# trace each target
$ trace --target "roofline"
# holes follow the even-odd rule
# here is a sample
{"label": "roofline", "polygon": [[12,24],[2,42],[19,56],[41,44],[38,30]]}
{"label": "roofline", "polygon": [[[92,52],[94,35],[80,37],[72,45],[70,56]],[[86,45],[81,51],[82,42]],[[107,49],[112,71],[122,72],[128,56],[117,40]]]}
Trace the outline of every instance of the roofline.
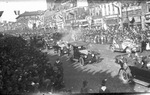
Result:
{"label": "roofline", "polygon": [[[23,16],[23,14],[27,12],[29,13],[31,12],[26,11],[25,12],[21,14],[17,17],[15,18],[17,19],[21,17],[31,16],[39,15],[43,15],[45,12],[46,11],[41,11],[41,14],[37,14],[29,15],[25,15]],[[39,12],[37,11],[30,11],[33,12]]]}

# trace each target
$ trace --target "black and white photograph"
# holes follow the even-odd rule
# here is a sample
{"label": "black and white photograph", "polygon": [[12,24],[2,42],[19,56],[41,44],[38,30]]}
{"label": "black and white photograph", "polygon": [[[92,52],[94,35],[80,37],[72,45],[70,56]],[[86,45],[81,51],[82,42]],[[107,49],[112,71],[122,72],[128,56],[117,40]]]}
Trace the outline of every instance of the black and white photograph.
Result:
{"label": "black and white photograph", "polygon": [[150,0],[0,0],[0,95],[69,95],[77,94],[81,95],[90,94],[98,94],[105,93],[109,94],[114,93],[120,93],[131,94],[150,93]]}

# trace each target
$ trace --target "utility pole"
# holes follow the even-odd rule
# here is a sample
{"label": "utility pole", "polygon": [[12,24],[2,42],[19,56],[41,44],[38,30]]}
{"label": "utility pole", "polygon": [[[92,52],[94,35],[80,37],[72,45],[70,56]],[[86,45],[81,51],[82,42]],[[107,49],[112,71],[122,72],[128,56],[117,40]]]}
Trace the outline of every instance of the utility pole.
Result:
{"label": "utility pole", "polygon": [[119,22],[120,20],[120,24],[121,30],[123,30],[123,26],[122,15],[122,6],[121,8],[122,4],[121,2],[117,2],[119,4],[117,5],[113,4],[115,3],[111,4],[118,9],[118,17],[117,15]]}
{"label": "utility pole", "polygon": [[146,2],[142,2],[141,4],[142,8],[141,10],[142,10],[141,20],[142,30],[145,30],[145,14],[147,9],[147,5]]}

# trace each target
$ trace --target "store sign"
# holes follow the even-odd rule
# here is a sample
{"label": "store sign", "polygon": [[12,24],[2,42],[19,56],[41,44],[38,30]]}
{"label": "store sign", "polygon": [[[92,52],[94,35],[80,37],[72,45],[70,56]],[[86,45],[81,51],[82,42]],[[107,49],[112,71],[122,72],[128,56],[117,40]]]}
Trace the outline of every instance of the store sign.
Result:
{"label": "store sign", "polygon": [[142,7],[140,6],[131,6],[126,8],[125,6],[122,10],[123,12],[128,11],[137,10],[138,9],[142,9]]}
{"label": "store sign", "polygon": [[124,12],[122,13],[123,17],[126,17],[126,15],[131,16],[137,16],[138,14],[138,16],[142,14],[142,10],[140,9],[136,10],[134,10],[126,12]]}

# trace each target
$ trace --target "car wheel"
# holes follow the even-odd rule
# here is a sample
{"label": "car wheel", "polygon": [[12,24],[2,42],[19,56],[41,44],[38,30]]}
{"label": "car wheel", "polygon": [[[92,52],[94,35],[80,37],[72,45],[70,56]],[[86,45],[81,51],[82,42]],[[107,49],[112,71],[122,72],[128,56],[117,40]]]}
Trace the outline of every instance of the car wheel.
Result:
{"label": "car wheel", "polygon": [[110,48],[110,49],[113,53],[115,50],[114,46],[111,45]]}
{"label": "car wheel", "polygon": [[121,80],[125,83],[128,83],[129,81],[130,80],[128,75],[126,71],[125,70],[121,70],[120,75]]}
{"label": "car wheel", "polygon": [[83,67],[85,65],[84,62],[83,58],[81,57],[79,58],[79,62]]}
{"label": "car wheel", "polygon": [[130,48],[128,46],[125,50],[126,53],[131,53],[132,52]]}

